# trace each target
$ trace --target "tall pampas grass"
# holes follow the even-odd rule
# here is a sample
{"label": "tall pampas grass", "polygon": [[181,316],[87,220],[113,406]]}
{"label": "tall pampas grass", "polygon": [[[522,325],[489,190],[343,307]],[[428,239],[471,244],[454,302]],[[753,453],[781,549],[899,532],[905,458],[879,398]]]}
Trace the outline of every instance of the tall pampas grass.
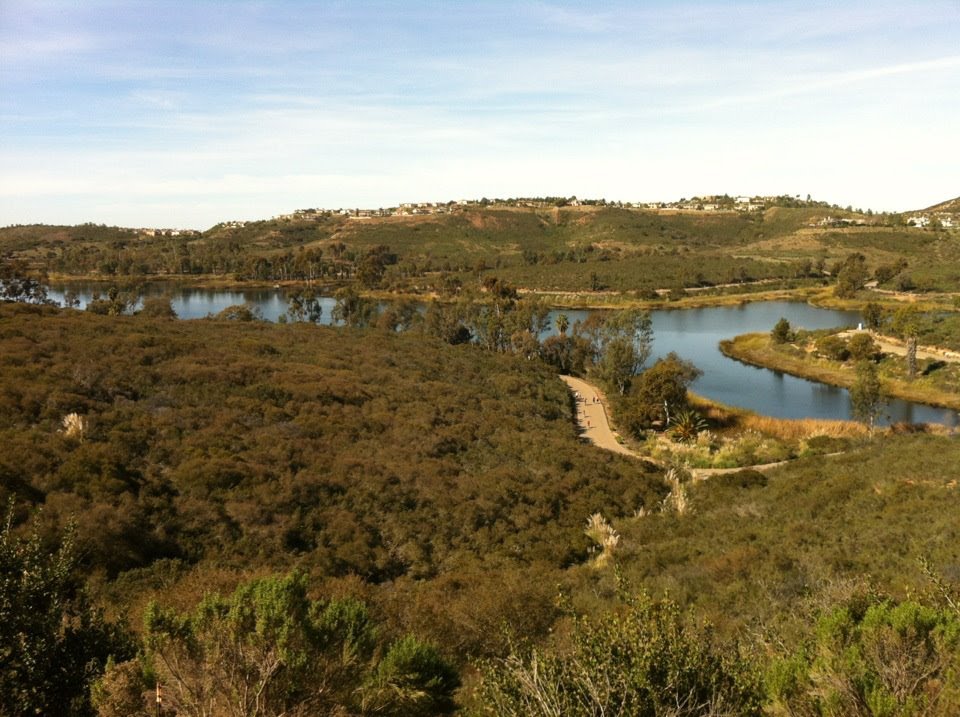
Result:
{"label": "tall pampas grass", "polygon": [[591,515],[588,519],[584,533],[600,547],[601,551],[594,561],[596,566],[601,566],[607,563],[612,557],[620,542],[620,536],[609,524],[600,512]]}
{"label": "tall pampas grass", "polygon": [[63,417],[62,422],[62,427],[61,431],[67,438],[76,438],[82,441],[87,430],[87,419],[76,413],[70,413]]}

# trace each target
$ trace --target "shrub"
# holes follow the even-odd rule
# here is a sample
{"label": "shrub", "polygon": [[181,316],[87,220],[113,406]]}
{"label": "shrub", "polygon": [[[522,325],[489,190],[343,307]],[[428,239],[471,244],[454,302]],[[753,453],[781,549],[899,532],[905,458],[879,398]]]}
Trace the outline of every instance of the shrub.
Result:
{"label": "shrub", "polygon": [[819,339],[816,343],[816,349],[818,354],[823,357],[836,361],[846,361],[851,355],[845,340],[834,334],[830,334]]}
{"label": "shrub", "polygon": [[857,361],[872,359],[876,357],[878,350],[877,344],[869,334],[863,333],[856,333],[848,340],[847,345],[849,356],[853,359]]}
{"label": "shrub", "polygon": [[693,627],[672,601],[654,602],[645,596],[628,600],[625,609],[596,621],[576,620],[570,647],[565,650],[555,648],[513,655],[486,665],[479,691],[479,713],[507,717],[542,715],[563,715],[567,717],[608,714],[695,716],[700,715],[738,715],[744,717],[761,714],[762,690],[755,666],[740,654],[736,645],[716,646],[711,626]]}
{"label": "shrub", "polygon": [[745,489],[757,487],[765,487],[768,483],[768,479],[765,474],[757,470],[749,468],[729,473],[724,473],[714,476],[710,481],[720,486]]}
{"label": "shrub", "polygon": [[876,597],[855,596],[821,614],[812,637],[796,651],[772,663],[767,674],[768,690],[780,713],[822,715],[956,715],[960,709],[958,668],[960,664],[960,619],[954,610],[925,606],[910,600],[900,603]]}

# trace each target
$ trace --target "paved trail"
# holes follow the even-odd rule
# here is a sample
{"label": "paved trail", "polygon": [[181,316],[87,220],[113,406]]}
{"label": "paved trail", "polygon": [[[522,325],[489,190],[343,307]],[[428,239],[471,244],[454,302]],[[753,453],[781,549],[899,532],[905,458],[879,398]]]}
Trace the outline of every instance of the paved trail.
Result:
{"label": "paved trail", "polygon": [[636,456],[619,443],[615,433],[610,429],[601,394],[595,387],[583,380],[570,376],[560,376],[575,395],[579,394],[577,401],[577,421],[583,436],[596,446],[625,455]]}

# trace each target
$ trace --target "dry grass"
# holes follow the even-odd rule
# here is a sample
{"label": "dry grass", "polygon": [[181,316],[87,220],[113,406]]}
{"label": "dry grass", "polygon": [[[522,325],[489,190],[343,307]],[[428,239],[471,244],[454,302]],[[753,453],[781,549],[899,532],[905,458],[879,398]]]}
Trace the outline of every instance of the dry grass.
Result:
{"label": "dry grass", "polygon": [[814,436],[827,436],[839,438],[849,438],[865,436],[869,434],[868,428],[862,424],[850,421],[817,419],[786,419],[760,415],[746,410],[722,405],[692,394],[691,401],[697,411],[703,415],[718,432],[729,433],[739,433],[745,431],[754,431],[764,435],[787,441],[801,440]]}
{"label": "dry grass", "polygon": [[584,533],[596,543],[601,550],[594,560],[594,567],[602,567],[610,561],[620,542],[620,536],[609,524],[601,513],[594,513],[588,519]]}

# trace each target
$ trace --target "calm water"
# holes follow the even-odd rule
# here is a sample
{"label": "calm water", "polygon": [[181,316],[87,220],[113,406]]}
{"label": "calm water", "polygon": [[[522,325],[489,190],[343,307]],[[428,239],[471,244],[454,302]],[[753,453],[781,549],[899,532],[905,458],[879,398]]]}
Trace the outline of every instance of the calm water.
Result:
{"label": "calm water", "polygon": [[[846,390],[739,363],[722,355],[717,347],[720,340],[744,333],[770,330],[780,317],[785,317],[794,328],[817,329],[856,325],[860,318],[856,312],[819,309],[802,303],[780,302],[756,302],[733,307],[653,311],[652,316],[654,332],[654,352],[650,362],[672,351],[693,362],[704,373],[692,387],[696,392],[714,400],[776,417],[842,419],[851,419],[849,396]],[[190,289],[177,286],[147,285],[146,294],[169,295],[174,309],[181,319],[203,318],[232,305],[247,303],[258,308],[265,319],[275,321],[287,308],[285,291],[278,289],[262,289],[235,291]],[[895,400],[887,405],[885,422],[933,422],[956,426],[960,419],[955,411]],[[80,300],[81,308],[87,304],[96,288],[77,285],[72,287]],[[324,297],[322,323],[330,324],[334,300]],[[566,310],[570,324],[589,315],[586,311]],[[52,287],[49,298],[63,301],[64,287]]]}

